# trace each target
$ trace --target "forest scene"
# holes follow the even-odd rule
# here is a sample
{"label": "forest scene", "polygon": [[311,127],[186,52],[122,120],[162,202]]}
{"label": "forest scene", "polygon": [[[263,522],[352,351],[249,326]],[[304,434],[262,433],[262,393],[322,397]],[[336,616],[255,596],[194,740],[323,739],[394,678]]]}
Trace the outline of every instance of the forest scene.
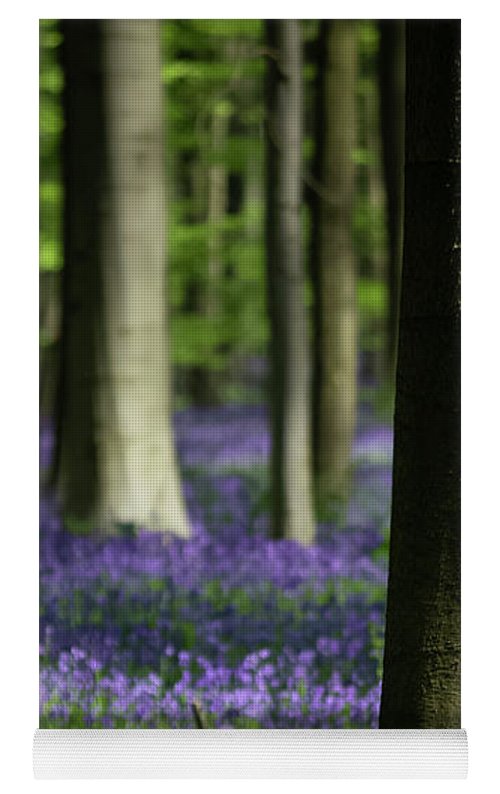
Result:
{"label": "forest scene", "polygon": [[40,113],[39,405],[40,430],[40,728],[452,728],[460,727],[460,26],[459,20],[64,20],[42,19],[39,23]]}

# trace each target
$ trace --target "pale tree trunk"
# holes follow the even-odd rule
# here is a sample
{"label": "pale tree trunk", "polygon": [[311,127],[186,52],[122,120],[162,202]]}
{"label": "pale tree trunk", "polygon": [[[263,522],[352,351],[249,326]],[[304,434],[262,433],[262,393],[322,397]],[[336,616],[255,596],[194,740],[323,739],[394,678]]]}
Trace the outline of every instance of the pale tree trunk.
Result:
{"label": "pale tree trunk", "polygon": [[301,32],[299,22],[294,20],[268,22],[270,51],[276,56],[271,59],[268,104],[270,138],[268,172],[268,214],[267,221],[270,319],[271,323],[272,409],[273,450],[272,457],[273,513],[273,535],[295,540],[305,545],[314,542],[315,532],[311,477],[310,400],[310,352],[307,316],[304,295],[304,278],[301,218],[302,186],[302,136],[303,118]]}
{"label": "pale tree trunk", "polygon": [[394,484],[391,531],[388,598],[380,728],[460,728],[460,241],[460,22],[456,20],[408,21],[407,26],[407,69],[404,258],[403,264],[395,419]]}
{"label": "pale tree trunk", "polygon": [[403,244],[404,172],[405,120],[405,20],[383,20],[379,22],[380,32],[380,54],[379,58],[381,125],[382,130],[383,158],[386,184],[389,256],[388,268],[389,308],[387,322],[387,344],[386,369],[389,376],[394,378],[397,349],[402,254]]}
{"label": "pale tree trunk", "polygon": [[170,380],[166,317],[166,215],[163,108],[161,72],[160,27],[156,20],[113,20],[103,22],[104,39],[105,91],[109,156],[108,179],[108,203],[105,222],[104,279],[105,310],[101,359],[98,439],[100,476],[102,481],[98,520],[105,527],[123,523],[188,536],[189,531],[177,468],[170,419]]}
{"label": "pale tree trunk", "polygon": [[61,26],[63,35],[62,64],[65,74],[63,101],[65,124],[62,143],[62,166],[64,185],[63,235],[64,239],[64,264],[61,289],[62,314],[58,382],[56,401],[56,445],[52,475],[52,480],[58,491],[66,527],[89,529],[99,490],[95,429],[96,345],[97,325],[101,307],[100,272],[101,258],[100,213],[105,139],[102,103],[101,37],[100,26],[96,20],[64,20]]}
{"label": "pale tree trunk", "polygon": [[352,240],[352,220],[356,173],[352,153],[356,146],[357,126],[356,96],[357,55],[356,22],[340,20],[325,22],[325,69],[323,77],[322,113],[324,128],[320,178],[322,189],[319,205],[316,281],[316,376],[315,380],[316,440],[316,463],[319,492],[322,500],[346,501],[349,490],[351,451],[356,419],[357,391],[357,306],[356,289],[357,269]]}

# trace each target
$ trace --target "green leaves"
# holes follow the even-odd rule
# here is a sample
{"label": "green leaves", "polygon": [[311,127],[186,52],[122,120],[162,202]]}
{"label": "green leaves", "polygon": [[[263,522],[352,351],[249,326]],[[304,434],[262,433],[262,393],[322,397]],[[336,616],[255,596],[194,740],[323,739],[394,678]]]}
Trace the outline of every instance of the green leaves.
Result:
{"label": "green leaves", "polygon": [[40,143],[40,219],[39,270],[46,272],[54,272],[60,270],[63,264],[61,224],[62,204],[62,190],[59,178],[60,160],[59,144],[64,122],[61,105],[61,93],[64,81],[62,70],[57,60],[57,48],[63,39],[57,28],[57,20],[40,20],[40,100],[39,121]]}
{"label": "green leaves", "polygon": [[360,147],[352,150],[351,155],[351,160],[357,165],[376,165],[376,159],[373,151],[369,149]]}
{"label": "green leaves", "polygon": [[53,180],[48,180],[41,183],[40,186],[39,193],[40,201],[49,205],[56,205],[59,209],[62,199],[62,186],[60,183]]}
{"label": "green leaves", "polygon": [[49,63],[42,71],[40,77],[40,90],[56,94],[60,93],[64,85],[64,77],[63,72],[58,63]]}
{"label": "green leaves", "polygon": [[39,250],[39,266],[41,271],[50,271],[54,272],[60,270],[63,264],[62,247],[61,242],[56,239],[46,238],[42,233],[40,237]]}
{"label": "green leaves", "polygon": [[386,316],[388,296],[387,293],[387,286],[385,282],[381,280],[365,278],[359,278],[357,286],[358,309],[362,315],[368,318],[381,319]]}
{"label": "green leaves", "polygon": [[180,60],[164,64],[162,71],[162,78],[164,82],[168,84],[183,79],[199,80],[203,78],[204,72],[202,65],[194,61]]}
{"label": "green leaves", "polygon": [[213,88],[216,83],[227,83],[233,79],[247,78],[262,74],[263,70],[262,62],[252,57],[244,61],[232,62],[221,62],[201,61],[183,59],[175,60],[165,65],[162,70],[162,79],[168,85],[181,80],[189,80],[203,84],[202,89]]}
{"label": "green leaves", "polygon": [[46,96],[41,104],[39,121],[40,125],[40,135],[58,135],[63,131],[64,124],[61,106],[57,99],[51,96]]}
{"label": "green leaves", "polygon": [[91,520],[81,519],[73,515],[66,514],[64,517],[64,527],[70,532],[77,535],[88,535],[92,533],[94,525]]}
{"label": "green leaves", "polygon": [[194,366],[201,363],[211,369],[217,369],[223,366],[224,359],[217,349],[221,345],[231,341],[231,325],[222,318],[210,318],[194,312],[174,315],[171,319],[170,326],[172,341],[172,348],[174,363]]}
{"label": "green leaves", "polygon": [[57,29],[57,24],[58,20],[40,20],[40,46],[41,50],[51,50],[59,46],[62,42],[62,35]]}
{"label": "green leaves", "polygon": [[380,37],[378,28],[376,24],[373,20],[360,20],[358,24],[358,38],[361,57],[373,57],[378,52],[379,40]]}

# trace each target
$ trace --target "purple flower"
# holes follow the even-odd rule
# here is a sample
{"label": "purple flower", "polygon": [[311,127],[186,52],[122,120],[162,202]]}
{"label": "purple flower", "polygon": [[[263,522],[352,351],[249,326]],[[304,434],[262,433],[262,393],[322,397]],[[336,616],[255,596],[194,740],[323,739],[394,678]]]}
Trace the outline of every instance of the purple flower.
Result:
{"label": "purple flower", "polygon": [[355,478],[345,526],[332,521],[319,526],[317,544],[305,550],[291,541],[269,541],[269,430],[266,410],[262,407],[228,406],[211,410],[187,409],[175,418],[179,455],[183,469],[186,499],[193,526],[193,535],[187,542],[173,538],[167,545],[154,533],[142,532],[136,537],[78,537],[63,531],[56,500],[44,494],[40,506],[40,713],[43,727],[65,727],[77,716],[89,727],[193,727],[192,702],[197,701],[208,724],[223,727],[321,728],[376,726],[380,697],[379,664],[383,639],[387,564],[383,557],[390,510],[390,429],[374,425],[366,411],[361,413],[355,449]]}

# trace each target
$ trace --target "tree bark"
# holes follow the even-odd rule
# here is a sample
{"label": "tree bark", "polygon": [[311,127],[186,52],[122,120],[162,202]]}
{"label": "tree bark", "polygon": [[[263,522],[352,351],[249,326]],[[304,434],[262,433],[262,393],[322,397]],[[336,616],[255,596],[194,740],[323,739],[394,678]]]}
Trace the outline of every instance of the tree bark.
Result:
{"label": "tree bark", "polygon": [[[221,227],[226,216],[228,197],[228,174],[226,166],[222,160],[228,132],[230,107],[229,103],[222,101],[216,101],[212,112],[211,131],[211,153],[214,161],[210,163],[208,171],[208,204],[207,219],[209,226],[207,282],[205,287],[204,304],[204,312],[211,323],[215,323],[219,320],[221,310],[219,298],[221,283],[224,276],[224,234]],[[205,400],[210,403],[215,404],[219,402],[220,373],[210,369],[206,372],[206,391]]]}
{"label": "tree bark", "polygon": [[[222,159],[226,142],[229,123],[229,115],[227,103],[214,101],[212,112],[208,148],[210,159],[208,166],[204,158],[197,157],[192,167],[192,188],[195,222],[206,222],[208,226],[207,257],[205,278],[200,282],[193,282],[190,297],[190,303],[199,314],[205,317],[208,323],[216,323],[220,316],[220,287],[224,274],[224,235],[221,227],[226,216],[228,200],[228,174],[226,166]],[[220,401],[219,395],[221,374],[205,364],[192,365],[189,375],[189,389],[191,398],[196,405],[209,406],[217,405]]]}
{"label": "tree bark", "polygon": [[[191,204],[190,221],[193,225],[205,222],[207,215],[208,193],[208,171],[200,153],[197,153],[192,160],[190,168],[190,190]],[[209,396],[209,388],[206,368],[200,364],[190,366],[187,372],[187,390],[190,400],[196,405],[204,406],[213,402]],[[198,278],[193,278],[188,285],[184,309],[188,312],[203,312],[204,286]]]}
{"label": "tree bark", "polygon": [[62,274],[62,319],[58,386],[56,400],[56,446],[52,478],[58,490],[66,523],[85,521],[95,506],[99,490],[95,428],[96,346],[97,325],[101,307],[100,270],[101,263],[100,202],[102,189],[105,139],[102,100],[101,36],[99,23],[94,20],[63,20],[61,27],[63,35],[62,62],[65,73],[63,104],[65,123],[62,145],[62,166],[64,185],[63,235],[64,239],[64,266]]}
{"label": "tree bark", "polygon": [[389,251],[388,274],[389,302],[387,324],[386,373],[394,379],[397,351],[402,253],[403,245],[404,175],[405,125],[405,20],[381,20],[379,23],[380,35],[379,67],[380,87],[380,100],[383,158],[385,175]]}
{"label": "tree bark", "polygon": [[226,166],[221,160],[226,142],[229,117],[226,102],[215,103],[212,115],[211,138],[211,145],[212,155],[217,161],[210,163],[208,181],[209,187],[207,220],[210,225],[208,275],[209,279],[207,301],[207,311],[210,317],[216,313],[216,299],[213,293],[213,287],[223,274],[223,263],[221,257],[221,246],[222,242],[220,226],[225,217],[226,213],[228,186],[228,176]]}
{"label": "tree bark", "polygon": [[460,728],[460,286],[459,281],[460,143],[459,139],[460,23],[456,20],[408,21],[407,26],[407,62],[405,208],[404,248],[395,419],[394,488],[392,513],[387,618],[380,728]]}
{"label": "tree bark", "polygon": [[356,421],[357,389],[357,302],[356,291],[357,269],[352,240],[352,221],[356,174],[352,153],[356,146],[357,130],[356,87],[357,65],[356,23],[348,20],[323,21],[324,70],[319,100],[322,104],[321,118],[323,130],[318,179],[324,189],[316,207],[317,261],[314,265],[315,281],[315,313],[316,331],[314,404],[316,417],[315,456],[319,492],[322,499],[345,501],[349,491],[351,450]]}
{"label": "tree bark", "polygon": [[306,545],[314,542],[315,530],[311,482],[310,451],[310,359],[307,314],[304,297],[304,279],[301,218],[302,184],[302,115],[303,107],[302,84],[301,35],[299,23],[293,19],[268,22],[269,49],[276,55],[270,61],[268,103],[269,126],[267,239],[268,259],[268,287],[271,330],[272,412],[273,449],[272,458],[273,512],[273,537],[286,537]]}
{"label": "tree bark", "polygon": [[100,362],[99,425],[98,429],[99,471],[102,484],[98,509],[99,521],[104,527],[126,523],[187,537],[189,530],[177,470],[170,418],[170,382],[166,316],[166,213],[163,110],[159,22],[153,20],[113,20],[104,22],[105,99],[109,158],[104,258],[104,325]]}
{"label": "tree bark", "polygon": [[42,417],[53,419],[57,379],[61,317],[60,300],[59,296],[60,288],[60,273],[41,271],[39,278],[39,330],[40,336],[39,369],[39,410]]}

